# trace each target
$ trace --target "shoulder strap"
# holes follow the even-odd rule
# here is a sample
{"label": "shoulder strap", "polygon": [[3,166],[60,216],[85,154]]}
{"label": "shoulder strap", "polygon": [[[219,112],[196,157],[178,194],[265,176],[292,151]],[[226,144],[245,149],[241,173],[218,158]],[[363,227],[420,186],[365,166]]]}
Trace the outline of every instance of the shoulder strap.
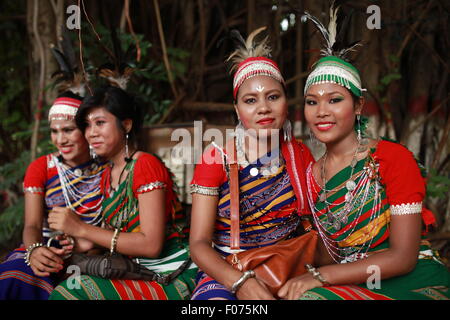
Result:
{"label": "shoulder strap", "polygon": [[240,247],[240,228],[239,197],[239,188],[238,165],[236,155],[235,143],[233,143],[229,151],[229,176],[230,198],[230,217],[231,221],[230,228],[230,249],[234,250],[238,250]]}

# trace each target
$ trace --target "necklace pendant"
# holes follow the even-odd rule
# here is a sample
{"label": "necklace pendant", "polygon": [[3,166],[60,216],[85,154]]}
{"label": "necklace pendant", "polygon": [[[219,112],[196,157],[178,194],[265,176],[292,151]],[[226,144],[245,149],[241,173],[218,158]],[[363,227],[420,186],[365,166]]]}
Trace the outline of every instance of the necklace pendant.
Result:
{"label": "necklace pendant", "polygon": [[355,190],[356,186],[356,184],[353,180],[349,180],[346,182],[346,186],[347,190],[351,191]]}
{"label": "necklace pendant", "polygon": [[320,202],[325,202],[326,200],[326,194],[324,191],[319,197]]}
{"label": "necklace pendant", "polygon": [[366,151],[367,150],[367,146],[359,146],[357,150],[358,153],[361,153]]}
{"label": "necklace pendant", "polygon": [[357,163],[357,159],[355,158],[353,158],[350,165],[353,169],[355,167]]}
{"label": "necklace pendant", "polygon": [[258,175],[259,174],[259,170],[256,168],[254,167],[250,169],[250,175],[254,177]]}
{"label": "necklace pendant", "polygon": [[335,220],[335,218],[332,212],[330,211],[328,211],[326,215],[327,217],[327,221],[331,224],[333,224]]}
{"label": "necklace pendant", "polygon": [[270,170],[266,169],[263,169],[261,173],[262,173],[263,176],[269,176],[271,174]]}
{"label": "necklace pendant", "polygon": [[336,219],[333,224],[333,226],[338,232],[341,228],[341,221],[340,223],[339,219]]}
{"label": "necklace pendant", "polygon": [[369,140],[367,138],[363,138],[359,141],[360,145],[361,145],[365,146],[369,144]]}
{"label": "necklace pendant", "polygon": [[351,192],[347,192],[345,196],[345,201],[348,203],[352,201],[353,200],[353,196],[352,196]]}
{"label": "necklace pendant", "polygon": [[75,170],[74,169],[74,174],[78,176],[81,176],[82,174],[82,170],[78,168]]}
{"label": "necklace pendant", "polygon": [[276,174],[278,172],[279,168],[279,167],[275,165],[271,167],[271,172],[272,174]]}

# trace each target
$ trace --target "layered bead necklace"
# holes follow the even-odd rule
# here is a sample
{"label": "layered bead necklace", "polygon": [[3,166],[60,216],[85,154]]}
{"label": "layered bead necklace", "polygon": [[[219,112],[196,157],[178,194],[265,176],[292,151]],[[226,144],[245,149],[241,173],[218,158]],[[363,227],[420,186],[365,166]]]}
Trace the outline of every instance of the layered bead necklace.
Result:
{"label": "layered bead necklace", "polygon": [[[99,170],[97,163],[92,164],[89,169],[83,171],[78,168],[74,170],[67,166],[59,159],[53,156],[53,160],[59,176],[62,191],[66,205],[69,208],[80,216],[88,215],[89,217],[88,224],[97,224],[102,218],[101,214],[103,195],[101,192],[100,181],[103,170]],[[95,206],[86,206],[82,203],[87,199],[89,194],[96,194],[101,195],[101,197]],[[86,214],[78,211],[73,204],[79,204],[80,207],[88,211]],[[77,187],[78,184],[81,187]]]}
{"label": "layered bead necklace", "polygon": [[245,168],[250,165],[253,167],[250,170],[250,175],[254,177],[260,175],[263,177],[269,177],[273,176],[278,173],[279,169],[284,165],[284,160],[279,149],[272,151],[270,158],[267,155],[264,159],[264,162],[261,167],[257,164],[252,164],[248,161],[247,156],[244,149],[244,132],[239,132],[240,128],[237,132],[235,141],[236,149],[236,153],[238,164]]}
{"label": "layered bead necklace", "polygon": [[[354,232],[363,213],[364,208],[368,201],[372,200],[372,207],[367,226],[369,225],[380,216],[381,200],[381,186],[379,182],[377,173],[378,165],[370,154],[367,157],[362,171],[353,177],[354,170],[358,163],[356,156],[357,153],[363,151],[358,144],[352,160],[350,164],[351,170],[350,176],[345,183],[339,187],[329,190],[326,189],[326,181],[324,178],[324,165],[326,158],[325,154],[321,172],[324,186],[321,190],[316,190],[316,185],[320,186],[315,179],[312,170],[312,166],[308,167],[307,172],[307,187],[308,191],[307,195],[309,204],[312,210],[312,214],[314,222],[328,252],[336,263],[350,262],[362,258],[367,257],[367,253],[376,236],[371,236],[372,232],[377,229],[379,222],[371,227],[364,236],[367,241],[360,241],[363,245],[343,248],[339,247],[336,243],[346,241]],[[345,187],[347,191],[343,201],[339,202],[327,202],[327,194],[331,193],[335,194]],[[344,239],[334,240],[331,236],[343,229],[345,226],[347,235]],[[326,207],[322,209],[316,208],[319,203]],[[349,223],[349,216],[354,214],[354,219]],[[314,195],[319,195],[318,199]],[[316,204],[315,199],[318,200]]]}

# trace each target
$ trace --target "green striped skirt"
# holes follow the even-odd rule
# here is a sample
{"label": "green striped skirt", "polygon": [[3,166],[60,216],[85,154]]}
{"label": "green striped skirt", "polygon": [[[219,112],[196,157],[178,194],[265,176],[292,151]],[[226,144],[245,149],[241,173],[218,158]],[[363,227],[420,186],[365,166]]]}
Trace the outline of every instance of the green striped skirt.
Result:
{"label": "green striped skirt", "polygon": [[[192,261],[189,266],[176,278],[167,285],[162,285],[155,281],[110,279],[104,279],[99,277],[84,275],[70,277],[57,286],[50,296],[49,300],[188,300],[195,287],[195,278],[198,271],[197,267]],[[186,245],[182,246],[179,238],[173,238],[167,241],[160,259],[150,259],[144,258],[135,260],[140,264],[143,265],[149,269],[162,275],[173,272],[189,257],[189,251]]]}

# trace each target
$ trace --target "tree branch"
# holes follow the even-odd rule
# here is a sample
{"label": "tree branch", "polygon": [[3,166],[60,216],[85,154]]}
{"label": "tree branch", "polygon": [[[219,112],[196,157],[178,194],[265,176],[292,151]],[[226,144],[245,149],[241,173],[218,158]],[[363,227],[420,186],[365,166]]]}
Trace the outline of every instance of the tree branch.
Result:
{"label": "tree branch", "polygon": [[163,55],[163,59],[166,69],[171,89],[176,99],[178,99],[178,93],[175,85],[170,63],[168,57],[166,46],[164,33],[161,21],[160,9],[159,8],[158,0],[153,0],[157,22],[158,30],[162,49]]}

